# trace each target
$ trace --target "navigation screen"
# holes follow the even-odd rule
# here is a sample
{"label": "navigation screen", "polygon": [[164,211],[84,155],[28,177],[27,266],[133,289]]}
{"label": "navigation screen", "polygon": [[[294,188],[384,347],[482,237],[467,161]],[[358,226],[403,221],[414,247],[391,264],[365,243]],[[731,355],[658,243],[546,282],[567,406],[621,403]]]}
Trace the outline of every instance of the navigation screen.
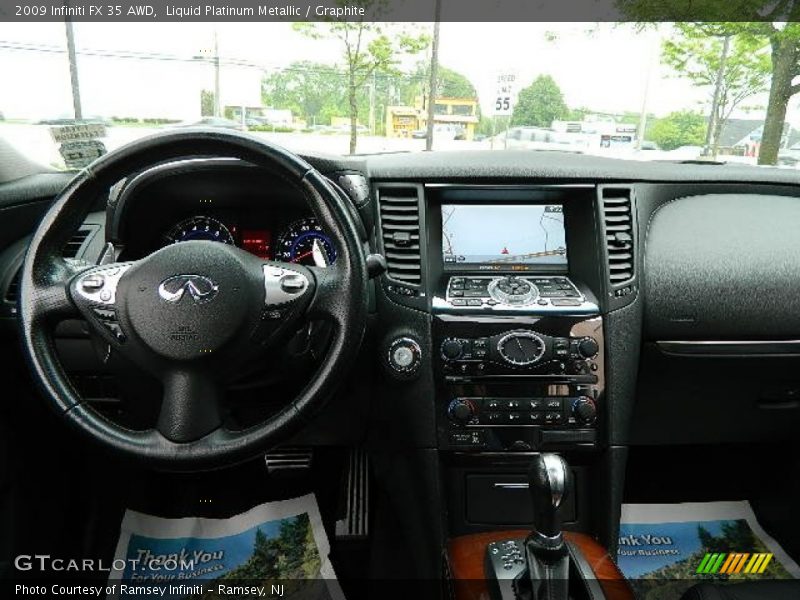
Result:
{"label": "navigation screen", "polygon": [[567,259],[564,222],[562,205],[489,205],[443,204],[442,209],[442,248],[445,265],[452,266],[481,264],[500,269],[505,265],[536,265],[567,266]]}

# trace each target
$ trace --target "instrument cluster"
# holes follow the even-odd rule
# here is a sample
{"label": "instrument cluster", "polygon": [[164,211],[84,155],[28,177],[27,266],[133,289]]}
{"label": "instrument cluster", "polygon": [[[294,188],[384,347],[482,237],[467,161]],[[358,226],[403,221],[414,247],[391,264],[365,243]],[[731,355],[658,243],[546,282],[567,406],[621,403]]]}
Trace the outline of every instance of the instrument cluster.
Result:
{"label": "instrument cluster", "polygon": [[267,227],[257,227],[240,223],[236,219],[200,214],[183,219],[171,226],[163,235],[162,246],[193,240],[213,241],[237,246],[263,259],[322,267],[332,264],[336,258],[336,249],[332,241],[313,216],[297,219],[274,229]]}

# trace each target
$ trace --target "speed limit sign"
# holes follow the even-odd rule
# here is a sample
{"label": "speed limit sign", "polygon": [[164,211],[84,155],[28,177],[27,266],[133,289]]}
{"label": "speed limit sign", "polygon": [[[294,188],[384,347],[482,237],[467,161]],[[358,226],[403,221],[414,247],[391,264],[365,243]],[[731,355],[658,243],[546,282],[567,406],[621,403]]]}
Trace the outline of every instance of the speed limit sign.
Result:
{"label": "speed limit sign", "polygon": [[499,116],[511,115],[514,102],[514,94],[516,79],[516,74],[512,73],[500,73],[497,77],[497,81],[495,98],[492,107],[494,115]]}

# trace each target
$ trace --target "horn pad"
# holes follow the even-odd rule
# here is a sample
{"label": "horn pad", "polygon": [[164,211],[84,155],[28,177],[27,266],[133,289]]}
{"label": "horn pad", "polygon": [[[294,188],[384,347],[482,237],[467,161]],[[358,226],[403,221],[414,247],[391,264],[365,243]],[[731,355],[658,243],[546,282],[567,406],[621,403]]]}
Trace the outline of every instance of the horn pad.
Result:
{"label": "horn pad", "polygon": [[123,327],[156,353],[168,359],[187,361],[210,356],[228,344],[248,326],[264,301],[263,282],[259,269],[252,268],[253,257],[242,250],[219,242],[203,241],[188,241],[170,245],[147,257],[130,268],[121,279],[117,292],[117,312]]}

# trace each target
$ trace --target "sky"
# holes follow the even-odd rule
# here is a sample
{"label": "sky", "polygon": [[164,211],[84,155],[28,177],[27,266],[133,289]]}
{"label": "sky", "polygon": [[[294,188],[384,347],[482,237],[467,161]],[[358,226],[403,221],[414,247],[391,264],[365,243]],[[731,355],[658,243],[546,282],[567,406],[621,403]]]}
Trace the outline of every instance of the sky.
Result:
{"label": "sky", "polygon": [[[467,76],[475,84],[484,110],[492,104],[498,73],[513,72],[522,88],[540,74],[551,74],[560,86],[570,107],[588,107],[599,112],[641,111],[649,78],[646,110],[660,117],[674,110],[698,109],[710,94],[673,75],[658,62],[658,39],[671,33],[669,24],[640,31],[627,24],[533,23],[441,23],[440,63]],[[258,68],[225,66],[221,71],[223,104],[258,104],[262,69],[278,69],[300,59],[334,64],[341,55],[340,48],[331,40],[311,40],[294,31],[289,23],[78,23],[74,25],[77,50],[132,51],[188,58],[211,50],[216,29],[222,59],[233,58],[253,63]],[[124,116],[133,111],[156,114],[159,110],[172,113],[197,112],[199,88],[213,88],[213,71],[210,65],[180,61],[115,59],[79,55],[80,82],[85,115]],[[9,118],[40,118],[70,115],[71,107],[68,64],[64,53],[42,52],[41,49],[65,48],[64,23],[0,23],[0,82],[0,110]],[[34,44],[41,50],[33,52],[5,49],[6,44]],[[799,121],[797,102],[790,104],[789,121]],[[748,105],[765,105],[766,96],[749,100]],[[757,111],[741,117],[760,118],[764,114]],[[431,24],[421,23],[418,28],[431,30]]]}

